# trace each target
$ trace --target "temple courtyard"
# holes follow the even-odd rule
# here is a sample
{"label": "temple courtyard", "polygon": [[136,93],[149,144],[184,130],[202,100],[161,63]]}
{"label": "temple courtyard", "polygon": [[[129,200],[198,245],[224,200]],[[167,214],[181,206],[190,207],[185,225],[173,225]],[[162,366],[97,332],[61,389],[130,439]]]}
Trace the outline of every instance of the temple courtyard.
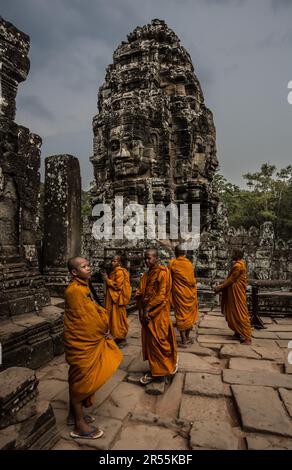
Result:
{"label": "temple courtyard", "polygon": [[63,355],[55,358],[45,366],[35,371],[39,382],[39,399],[51,402],[56,419],[59,437],[53,450],[170,450],[204,450],[208,449],[245,450],[292,449],[292,364],[288,363],[288,344],[292,337],[292,317],[262,317],[266,328],[261,330],[253,330],[253,341],[251,346],[242,345],[232,337],[233,333],[228,327],[218,307],[201,309],[199,323],[194,336],[194,343],[186,349],[179,348],[179,368],[172,381],[166,384],[150,384],[145,387],[139,384],[139,378],[148,368],[148,363],[142,361],[140,329],[137,311],[129,315],[129,327],[128,345],[123,349],[124,359],[114,376],[97,392],[95,403],[90,411],[95,417],[95,423],[105,431],[104,436],[98,440],[72,439],[69,435],[71,428],[66,425],[68,402],[67,364]]}

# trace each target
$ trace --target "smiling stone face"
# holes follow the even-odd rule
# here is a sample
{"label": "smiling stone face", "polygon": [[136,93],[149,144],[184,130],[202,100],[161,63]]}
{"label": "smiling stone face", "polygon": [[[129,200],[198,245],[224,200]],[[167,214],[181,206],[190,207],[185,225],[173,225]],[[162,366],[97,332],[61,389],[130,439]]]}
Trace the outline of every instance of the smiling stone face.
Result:
{"label": "smiling stone face", "polygon": [[112,176],[114,180],[145,175],[149,172],[151,161],[154,151],[150,140],[146,130],[135,129],[134,126],[118,126],[110,130],[108,146],[108,159]]}
{"label": "smiling stone face", "polygon": [[92,160],[97,189],[93,199],[97,202],[112,201],[116,195],[123,195],[124,199],[141,203],[201,203],[202,213],[213,212],[213,197],[208,188],[218,164],[216,153],[216,136],[212,113],[206,108],[202,91],[197,77],[194,72],[190,56],[180,43],[179,39],[162,20],[154,20],[149,24],[137,29],[128,36],[128,42],[123,41],[113,54],[113,63],[108,66],[104,82],[98,93],[98,113],[93,120],[93,129],[94,135]]}

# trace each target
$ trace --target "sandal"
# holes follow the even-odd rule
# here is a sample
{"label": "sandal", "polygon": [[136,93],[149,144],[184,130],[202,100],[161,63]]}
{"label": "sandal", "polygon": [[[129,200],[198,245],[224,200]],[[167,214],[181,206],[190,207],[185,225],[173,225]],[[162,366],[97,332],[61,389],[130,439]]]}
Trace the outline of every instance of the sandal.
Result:
{"label": "sandal", "polygon": [[141,384],[146,385],[150,383],[154,380],[154,378],[150,373],[146,373],[143,377],[141,377],[139,381],[140,381]]}
{"label": "sandal", "polygon": [[70,432],[70,437],[74,438],[83,439],[97,439],[102,437],[104,433],[104,431],[100,429],[96,428],[92,428],[92,430],[88,432],[83,433],[79,433],[75,431]]}
{"label": "sandal", "polygon": [[174,370],[171,374],[171,375],[175,375],[178,370],[178,359]]}
{"label": "sandal", "polygon": [[[89,424],[95,421],[95,418],[93,416],[89,415],[84,415],[84,419],[87,424]],[[67,419],[67,425],[70,426],[75,425],[75,421],[73,417],[71,417]]]}

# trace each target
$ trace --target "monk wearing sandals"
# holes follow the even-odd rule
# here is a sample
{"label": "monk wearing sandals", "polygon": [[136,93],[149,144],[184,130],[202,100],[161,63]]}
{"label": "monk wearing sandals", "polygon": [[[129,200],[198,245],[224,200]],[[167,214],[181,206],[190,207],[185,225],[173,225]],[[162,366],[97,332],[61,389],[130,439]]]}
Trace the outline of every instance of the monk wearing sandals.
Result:
{"label": "monk wearing sandals", "polygon": [[169,264],[169,268],[172,276],[172,282],[171,301],[174,309],[176,321],[176,326],[180,333],[181,339],[181,347],[185,348],[193,342],[190,335],[194,325],[198,320],[198,312],[197,289],[196,281],[194,273],[194,269],[191,261],[186,258],[186,252],[181,244],[175,247],[175,252],[176,258],[172,259]]}
{"label": "monk wearing sandals", "polygon": [[246,294],[247,284],[247,271],[245,262],[243,259],[244,253],[240,250],[234,250],[232,257],[234,264],[226,280],[221,284],[214,288],[215,293],[222,292],[221,303],[221,309],[230,329],[234,331],[234,337],[239,340],[243,345],[251,345],[251,324],[250,317],[247,306]]}
{"label": "monk wearing sandals", "polygon": [[143,359],[148,360],[151,371],[147,373],[139,380],[144,386],[154,380],[159,381],[165,381],[166,377],[175,374],[177,370],[177,349],[176,340],[172,323],[170,316],[170,305],[171,277],[169,269],[158,264],[158,253],[156,249],[148,249],[145,254],[145,263],[149,269],[141,278],[139,287],[136,292],[136,298],[139,311],[139,317],[142,327],[142,345]]}
{"label": "monk wearing sandals", "polygon": [[89,286],[91,271],[88,261],[81,257],[73,257],[68,262],[68,268],[73,277],[65,292],[64,338],[65,350],[65,357],[70,367],[68,376],[69,384],[70,408],[67,423],[76,425],[70,435],[73,438],[96,439],[104,435],[102,430],[88,425],[95,420],[92,416],[84,414],[83,407],[87,408],[92,406],[95,392],[111,377],[118,367],[122,359],[122,354],[109,333],[109,316],[105,309],[96,303]]}

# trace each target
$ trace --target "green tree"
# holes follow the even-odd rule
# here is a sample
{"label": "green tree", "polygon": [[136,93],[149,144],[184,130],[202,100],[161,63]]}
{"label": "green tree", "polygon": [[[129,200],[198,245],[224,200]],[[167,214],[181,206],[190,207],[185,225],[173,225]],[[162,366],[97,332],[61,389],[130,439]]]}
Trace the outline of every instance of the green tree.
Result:
{"label": "green tree", "polygon": [[251,226],[255,226],[259,228],[264,221],[272,221],[277,237],[285,239],[291,238],[292,230],[292,166],[290,165],[278,171],[275,165],[265,163],[261,165],[260,171],[253,173],[246,173],[243,177],[246,181],[248,189],[242,189],[228,182],[222,175],[218,174],[214,178],[213,183],[228,211],[229,224],[235,227],[243,226],[247,229]]}
{"label": "green tree", "polygon": [[92,197],[92,193],[96,192],[96,186],[95,182],[91,182],[89,190],[86,191],[82,190],[81,199],[81,215],[82,219],[83,217],[91,215],[92,211],[91,201]]}

